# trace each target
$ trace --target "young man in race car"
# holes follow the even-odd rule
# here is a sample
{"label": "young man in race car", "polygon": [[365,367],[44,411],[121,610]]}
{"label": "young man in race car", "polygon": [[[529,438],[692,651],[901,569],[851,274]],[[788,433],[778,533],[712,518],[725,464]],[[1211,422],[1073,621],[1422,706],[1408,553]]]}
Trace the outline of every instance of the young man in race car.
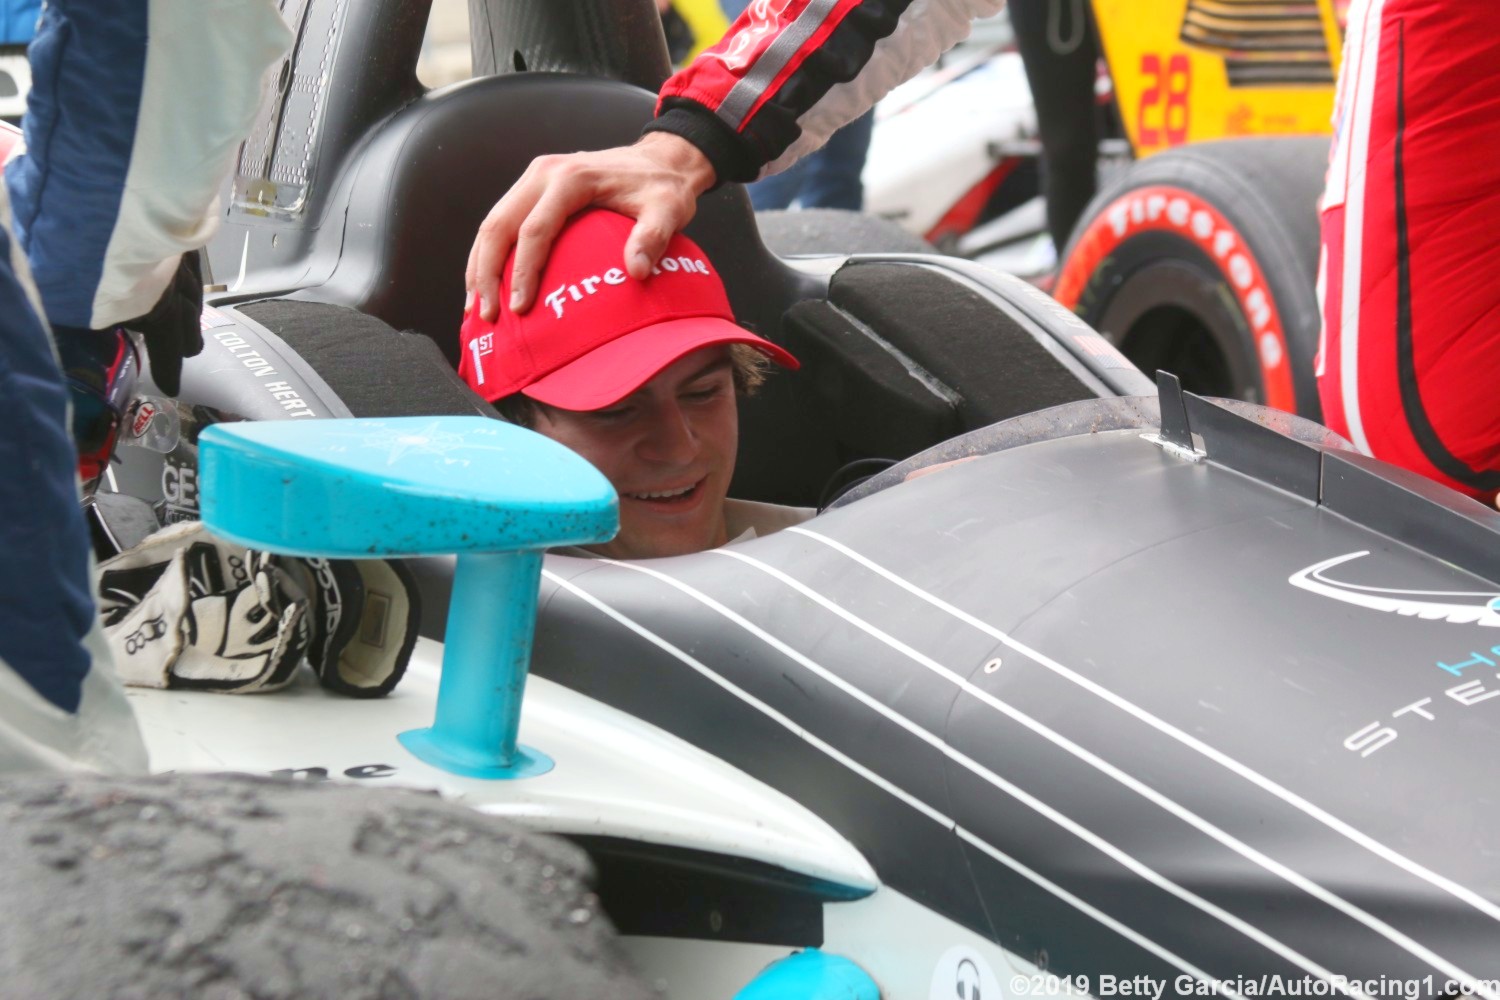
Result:
{"label": "young man in race car", "polygon": [[543,272],[538,307],[522,315],[504,309],[494,321],[486,321],[476,307],[468,310],[461,333],[463,378],[506,417],[566,445],[593,463],[609,480],[620,496],[620,532],[611,542],[589,548],[589,554],[631,559],[689,554],[793,525],[811,516],[812,511],[726,498],[738,447],[738,395],[752,391],[763,378],[766,358],[790,369],[799,364],[787,351],[735,324],[721,279],[700,248],[685,236],[674,235],[657,265],[642,280],[628,276],[619,263],[634,221],[606,210],[591,210],[571,219],[558,237]]}
{"label": "young man in race car", "polygon": [[[1334,150],[1322,209],[1323,255],[1320,282],[1324,321],[1317,371],[1324,421],[1366,453],[1438,480],[1483,502],[1500,503],[1500,413],[1491,391],[1500,362],[1495,346],[1500,242],[1493,235],[1500,217],[1500,159],[1489,154],[1500,115],[1500,5],[1432,0],[1370,0],[1351,6],[1336,106]],[[613,208],[640,220],[623,254],[626,270],[638,275],[658,257],[669,235],[692,219],[698,197],[722,181],[744,181],[783,168],[968,31],[967,19],[999,9],[997,0],[932,0],[924,4],[867,0],[756,0],[723,40],[663,84],[656,118],[634,146],[538,158],[486,217],[471,249],[466,278],[486,314],[531,308],[550,239],[566,216],[589,204]],[[515,275],[498,294],[499,265],[515,245]]]}

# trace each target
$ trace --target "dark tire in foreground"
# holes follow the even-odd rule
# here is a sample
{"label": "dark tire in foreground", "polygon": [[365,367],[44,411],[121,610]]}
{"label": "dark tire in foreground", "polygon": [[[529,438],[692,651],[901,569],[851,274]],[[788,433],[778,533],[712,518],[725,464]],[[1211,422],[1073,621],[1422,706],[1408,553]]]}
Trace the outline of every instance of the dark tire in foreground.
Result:
{"label": "dark tire in foreground", "polygon": [[936,248],[918,236],[911,234],[896,223],[875,215],[838,209],[810,209],[806,210],[768,210],[755,213],[763,243],[773,252],[782,256],[805,254],[843,254],[884,252],[907,253],[938,253]]}
{"label": "dark tire in foreground", "polygon": [[170,776],[131,780],[96,778],[8,780],[0,788],[6,833],[0,848],[0,893],[12,913],[0,942],[6,996],[118,998],[508,998],[650,997],[622,956],[611,928],[585,883],[590,868],[582,851],[428,795],[234,776]]}
{"label": "dark tire in foreground", "polygon": [[1318,203],[1326,167],[1328,140],[1322,137],[1240,138],[1180,147],[1139,162],[1093,200],[1070,240],[1055,288],[1056,298],[1101,332],[1148,374],[1162,368],[1179,376],[1191,392],[1252,400],[1317,419],[1319,411],[1313,364],[1320,323],[1315,287],[1319,248]]}

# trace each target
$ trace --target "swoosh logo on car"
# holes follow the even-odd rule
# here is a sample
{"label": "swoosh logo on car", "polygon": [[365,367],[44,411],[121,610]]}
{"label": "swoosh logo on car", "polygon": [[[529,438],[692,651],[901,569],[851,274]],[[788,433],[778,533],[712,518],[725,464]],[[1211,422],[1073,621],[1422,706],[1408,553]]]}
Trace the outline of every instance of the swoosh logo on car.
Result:
{"label": "swoosh logo on car", "polygon": [[1330,558],[1295,572],[1287,579],[1293,586],[1339,601],[1373,610],[1426,620],[1500,627],[1500,592],[1412,590],[1371,586],[1332,579],[1326,574],[1330,569],[1369,555],[1369,551],[1358,551]]}

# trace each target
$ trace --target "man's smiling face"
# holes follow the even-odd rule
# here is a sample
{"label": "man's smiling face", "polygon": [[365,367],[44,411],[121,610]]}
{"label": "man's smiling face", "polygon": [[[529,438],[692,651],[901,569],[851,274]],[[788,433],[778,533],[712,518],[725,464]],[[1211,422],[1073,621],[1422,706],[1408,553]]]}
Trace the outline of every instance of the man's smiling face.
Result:
{"label": "man's smiling face", "polygon": [[599,554],[623,560],[678,555],[714,548],[727,542],[723,505],[734,469],[738,438],[737,403],[729,348],[722,345],[703,348],[681,357],[615,406],[584,412],[539,406],[533,429],[579,452],[605,475],[620,495],[620,532],[610,543],[589,548]]}

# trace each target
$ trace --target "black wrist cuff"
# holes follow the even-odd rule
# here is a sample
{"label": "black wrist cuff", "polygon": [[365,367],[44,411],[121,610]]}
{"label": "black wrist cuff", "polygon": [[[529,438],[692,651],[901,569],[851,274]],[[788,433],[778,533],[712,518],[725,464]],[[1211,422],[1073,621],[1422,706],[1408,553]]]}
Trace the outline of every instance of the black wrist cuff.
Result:
{"label": "black wrist cuff", "polygon": [[744,183],[755,180],[763,164],[754,154],[748,142],[711,112],[698,103],[683,98],[668,98],[663,103],[663,112],[644,127],[642,134],[659,131],[675,134],[691,143],[703,153],[714,169],[716,178],[715,188],[729,181]]}

